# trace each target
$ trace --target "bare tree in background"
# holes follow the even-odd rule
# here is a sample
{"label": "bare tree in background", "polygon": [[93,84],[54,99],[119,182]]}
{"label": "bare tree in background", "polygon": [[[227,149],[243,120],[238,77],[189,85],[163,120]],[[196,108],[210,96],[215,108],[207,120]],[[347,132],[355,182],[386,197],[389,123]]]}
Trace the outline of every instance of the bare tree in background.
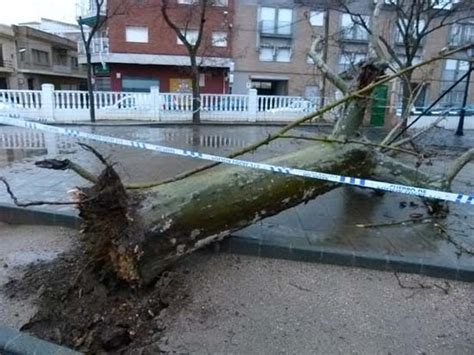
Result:
{"label": "bare tree in background", "polygon": [[[86,56],[87,78],[87,85],[89,101],[90,122],[96,122],[95,107],[95,101],[93,93],[94,89],[93,80],[93,67],[92,60],[91,45],[95,35],[102,29],[107,19],[106,15],[104,15],[107,9],[105,9],[105,0],[90,0],[89,4],[90,8],[93,12],[93,17],[91,18],[85,19],[80,16],[78,18],[78,22],[80,27],[82,42]],[[90,30],[86,30],[86,25]]]}
{"label": "bare tree in background", "polygon": [[[425,43],[428,37],[445,28],[472,17],[474,5],[470,0],[462,0],[457,3],[447,0],[377,0],[381,3],[379,8],[392,13],[389,31],[383,34],[382,27],[386,26],[379,21],[375,24],[372,17],[372,22],[367,20],[367,16],[357,11],[353,10],[351,5],[357,2],[357,0],[338,0],[336,8],[352,17],[354,24],[364,29],[371,36],[375,36],[377,40],[372,48],[378,51],[379,56],[388,61],[393,72],[409,68],[420,61]],[[412,87],[412,81],[415,70],[406,70],[401,77],[401,89],[402,127],[406,124],[414,100],[423,86]]]}
{"label": "bare tree in background", "polygon": [[[193,112],[192,121],[195,125],[200,123],[200,112],[201,108],[199,79],[202,72],[204,57],[206,51],[209,47],[207,41],[206,24],[209,14],[210,7],[217,4],[218,0],[196,0],[191,4],[187,5],[188,9],[187,16],[183,17],[173,13],[177,9],[179,5],[171,5],[169,0],[162,0],[161,7],[161,13],[166,23],[176,34],[179,39],[185,47],[188,53],[190,61],[190,73],[192,85],[192,91],[193,101],[192,108]],[[192,37],[187,35],[191,31],[197,31],[197,35]],[[182,12],[183,5],[178,9]]]}

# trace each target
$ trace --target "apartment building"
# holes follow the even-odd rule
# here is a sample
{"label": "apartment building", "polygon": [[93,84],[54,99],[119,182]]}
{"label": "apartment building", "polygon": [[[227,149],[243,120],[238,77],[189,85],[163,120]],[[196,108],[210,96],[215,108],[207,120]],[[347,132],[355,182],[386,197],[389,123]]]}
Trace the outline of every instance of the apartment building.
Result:
{"label": "apartment building", "polygon": [[[27,26],[41,31],[46,32],[62,37],[67,38],[75,42],[81,42],[81,35],[80,26],[76,24],[73,24],[55,20],[46,18],[42,18],[38,21],[26,22],[17,24],[20,26]],[[85,29],[87,32],[87,27]]]}
{"label": "apartment building", "polygon": [[[359,24],[361,17],[370,27],[374,6],[374,0],[361,0],[348,2],[349,9],[337,6],[337,2],[300,0],[236,0],[233,52],[235,64],[234,81],[232,87],[232,93],[245,93],[250,88],[256,88],[260,94],[273,95],[299,95],[311,98],[324,96],[331,98],[338,95],[337,91],[321,74],[307,55],[313,40],[317,35],[326,39],[321,50],[328,64],[333,71],[344,74],[367,56],[369,40],[368,31]],[[435,100],[443,90],[448,87],[467,70],[466,53],[461,53],[455,57],[437,62],[414,72],[412,86],[416,87],[422,83],[422,90],[415,105],[422,106]],[[465,18],[466,14],[462,13],[463,20],[453,25],[440,28],[435,31],[422,42],[413,64],[433,56],[442,49],[474,42],[474,21]],[[398,18],[390,1],[386,1],[380,16],[380,31],[395,53],[403,61],[405,48],[397,24]],[[460,104],[464,90],[463,85],[459,86],[443,99],[444,104]],[[390,87],[390,105],[395,106],[400,104],[400,82],[394,81]],[[470,102],[474,102],[474,85],[471,81]],[[434,21],[432,26],[436,26],[440,22]]]}
{"label": "apartment building", "polygon": [[0,89],[4,89],[15,88],[15,82],[13,79],[13,75],[15,71],[16,63],[15,34],[10,26],[2,25],[0,23]]}
{"label": "apartment building", "polygon": [[[159,86],[162,92],[191,92],[190,60],[187,50],[174,31],[164,20],[160,12],[161,0],[135,1],[108,0],[105,7],[100,11],[101,16],[108,16],[107,23],[93,42],[91,48],[97,90],[132,91],[149,91],[151,86]],[[199,82],[201,93],[227,93],[229,89],[229,71],[232,65],[232,50],[233,0],[216,0],[209,6],[204,27],[204,37],[198,53],[198,61],[201,65],[202,71]],[[199,11],[193,0],[170,0],[169,16],[190,43],[196,41],[199,27]],[[91,25],[96,17],[97,10],[93,1],[84,0],[78,16],[83,23]],[[81,48],[80,64],[86,62],[84,49]]]}
{"label": "apartment building", "polygon": [[[204,70],[200,82],[202,92],[245,94],[251,87],[263,95],[290,95],[332,99],[340,94],[315,66],[308,54],[314,37],[320,36],[325,39],[320,47],[323,56],[332,70],[351,80],[351,69],[367,56],[369,44],[369,32],[360,24],[361,18],[370,28],[375,0],[356,0],[348,2],[348,9],[338,6],[339,2],[323,0],[216,0],[209,10],[205,30],[207,42],[201,55]],[[190,92],[189,56],[173,30],[165,23],[160,11],[161,1],[110,0],[100,12],[100,17],[108,15],[108,22],[92,42],[92,55],[96,77],[96,90],[148,91],[151,86],[159,86],[162,92]],[[411,87],[422,87],[415,104],[422,107],[434,100],[468,69],[467,53],[460,53],[456,56],[436,63],[413,72]],[[471,5],[472,18],[467,17],[465,11],[459,14],[460,20],[449,26],[442,26],[424,39],[421,43],[412,64],[434,56],[442,49],[474,42],[474,10]],[[389,47],[403,63],[406,49],[398,25],[397,13],[387,0],[381,10],[379,30]],[[197,24],[188,20],[196,9],[196,0],[168,0],[176,23],[191,40],[196,37]],[[387,89],[387,106],[394,110],[400,103],[401,82],[393,81]],[[84,23],[96,20],[95,0],[83,0],[79,15]],[[442,100],[443,104],[460,104],[465,88],[460,85]],[[471,82],[470,100],[474,102],[474,84]],[[471,4],[470,0],[460,0],[452,2]],[[85,63],[84,50],[79,61]],[[431,26],[439,24],[435,20]]]}
{"label": "apartment building", "polygon": [[47,83],[54,84],[56,88],[63,90],[77,90],[85,87],[85,81],[86,75],[84,69],[79,65],[77,55],[77,43],[71,40],[25,26],[17,26],[13,25],[12,28],[15,35],[17,58],[16,76],[18,84],[18,89],[25,89],[36,90],[40,89],[42,84]]}

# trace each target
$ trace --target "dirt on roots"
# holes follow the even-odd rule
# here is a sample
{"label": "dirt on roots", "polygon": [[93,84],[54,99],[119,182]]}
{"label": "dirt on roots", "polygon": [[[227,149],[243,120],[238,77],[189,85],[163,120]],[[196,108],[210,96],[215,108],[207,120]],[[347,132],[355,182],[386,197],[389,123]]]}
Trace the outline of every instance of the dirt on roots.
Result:
{"label": "dirt on roots", "polygon": [[111,352],[116,353],[132,353],[148,344],[157,342],[166,325],[169,315],[167,310],[170,303],[184,302],[188,298],[183,281],[184,273],[166,271],[155,284],[146,288],[132,288],[128,285],[117,281],[109,275],[88,265],[87,258],[79,250],[62,255],[52,262],[30,265],[22,278],[9,281],[4,287],[3,291],[9,298],[26,299],[36,295],[38,311],[21,330],[26,331],[43,339],[87,353]]}

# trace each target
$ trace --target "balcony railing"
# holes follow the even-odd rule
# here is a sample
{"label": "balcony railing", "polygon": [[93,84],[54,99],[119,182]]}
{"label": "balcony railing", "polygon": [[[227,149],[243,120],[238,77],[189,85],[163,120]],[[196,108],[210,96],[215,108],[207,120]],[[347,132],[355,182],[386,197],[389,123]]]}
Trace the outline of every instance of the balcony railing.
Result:
{"label": "balcony railing", "polygon": [[[76,4],[76,19],[86,21],[88,20],[93,19],[97,16],[97,4],[95,0],[78,0]],[[107,0],[105,0],[100,8],[99,15],[101,17],[106,16]]]}
{"label": "balcony railing", "polygon": [[13,68],[13,64],[11,60],[0,59],[0,68],[14,69]]}
{"label": "balcony railing", "polygon": [[264,36],[283,37],[287,38],[292,36],[292,23],[288,21],[282,21],[264,20],[260,20],[259,26],[260,34]]}
{"label": "balcony railing", "polygon": [[[109,38],[105,37],[100,37],[96,38],[93,38],[90,45],[90,51],[92,55],[104,54],[108,54],[109,52]],[[78,44],[78,52],[80,56],[86,55],[85,47],[84,43],[80,42]]]}

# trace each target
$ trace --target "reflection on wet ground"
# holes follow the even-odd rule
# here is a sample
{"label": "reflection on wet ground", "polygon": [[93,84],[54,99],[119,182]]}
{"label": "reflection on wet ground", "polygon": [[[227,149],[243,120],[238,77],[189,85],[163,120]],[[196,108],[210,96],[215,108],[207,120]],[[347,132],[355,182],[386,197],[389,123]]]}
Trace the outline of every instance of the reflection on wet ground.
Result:
{"label": "reflection on wet ground", "polygon": [[[258,223],[238,233],[252,238],[293,241],[297,243],[328,248],[337,248],[355,252],[373,252],[388,256],[429,258],[435,257],[446,263],[460,263],[474,269],[474,259],[464,253],[459,254],[459,248],[446,241],[434,223],[441,223],[447,227],[451,236],[467,249],[474,250],[474,207],[463,205],[451,205],[451,213],[446,220],[377,228],[358,228],[357,224],[378,224],[407,220],[415,213],[422,214],[422,218],[429,218],[420,199],[389,193],[380,196],[372,191],[350,187],[336,189],[312,202],[290,209]],[[34,167],[33,162],[46,158],[70,159],[95,172],[101,171],[100,163],[88,153],[78,147],[74,140],[63,136],[34,132],[12,127],[0,127],[0,175],[6,177],[21,200],[65,200],[67,191],[75,186],[84,185],[85,181],[69,172],[43,170]],[[129,127],[109,127],[78,127],[83,131],[223,155],[236,151],[273,133],[279,127],[247,126],[225,126]],[[202,161],[87,141],[117,165],[117,169],[126,182],[143,182],[154,181],[168,178],[207,163]],[[439,130],[426,135],[420,142],[430,151],[441,151],[441,156],[422,165],[421,169],[437,175],[447,168],[455,155],[474,145],[474,131],[463,137],[455,137],[452,132]],[[247,154],[244,159],[259,160],[293,151],[312,143],[305,141],[278,140],[252,154]],[[469,164],[456,180],[453,190],[471,194],[473,187],[474,164]],[[312,126],[299,128],[295,134],[327,134],[327,129]],[[373,138],[384,136],[384,130],[371,130],[367,134]],[[0,190],[0,203],[8,203],[9,199],[4,190]],[[45,208],[63,211],[72,211],[71,207],[50,207]]]}

